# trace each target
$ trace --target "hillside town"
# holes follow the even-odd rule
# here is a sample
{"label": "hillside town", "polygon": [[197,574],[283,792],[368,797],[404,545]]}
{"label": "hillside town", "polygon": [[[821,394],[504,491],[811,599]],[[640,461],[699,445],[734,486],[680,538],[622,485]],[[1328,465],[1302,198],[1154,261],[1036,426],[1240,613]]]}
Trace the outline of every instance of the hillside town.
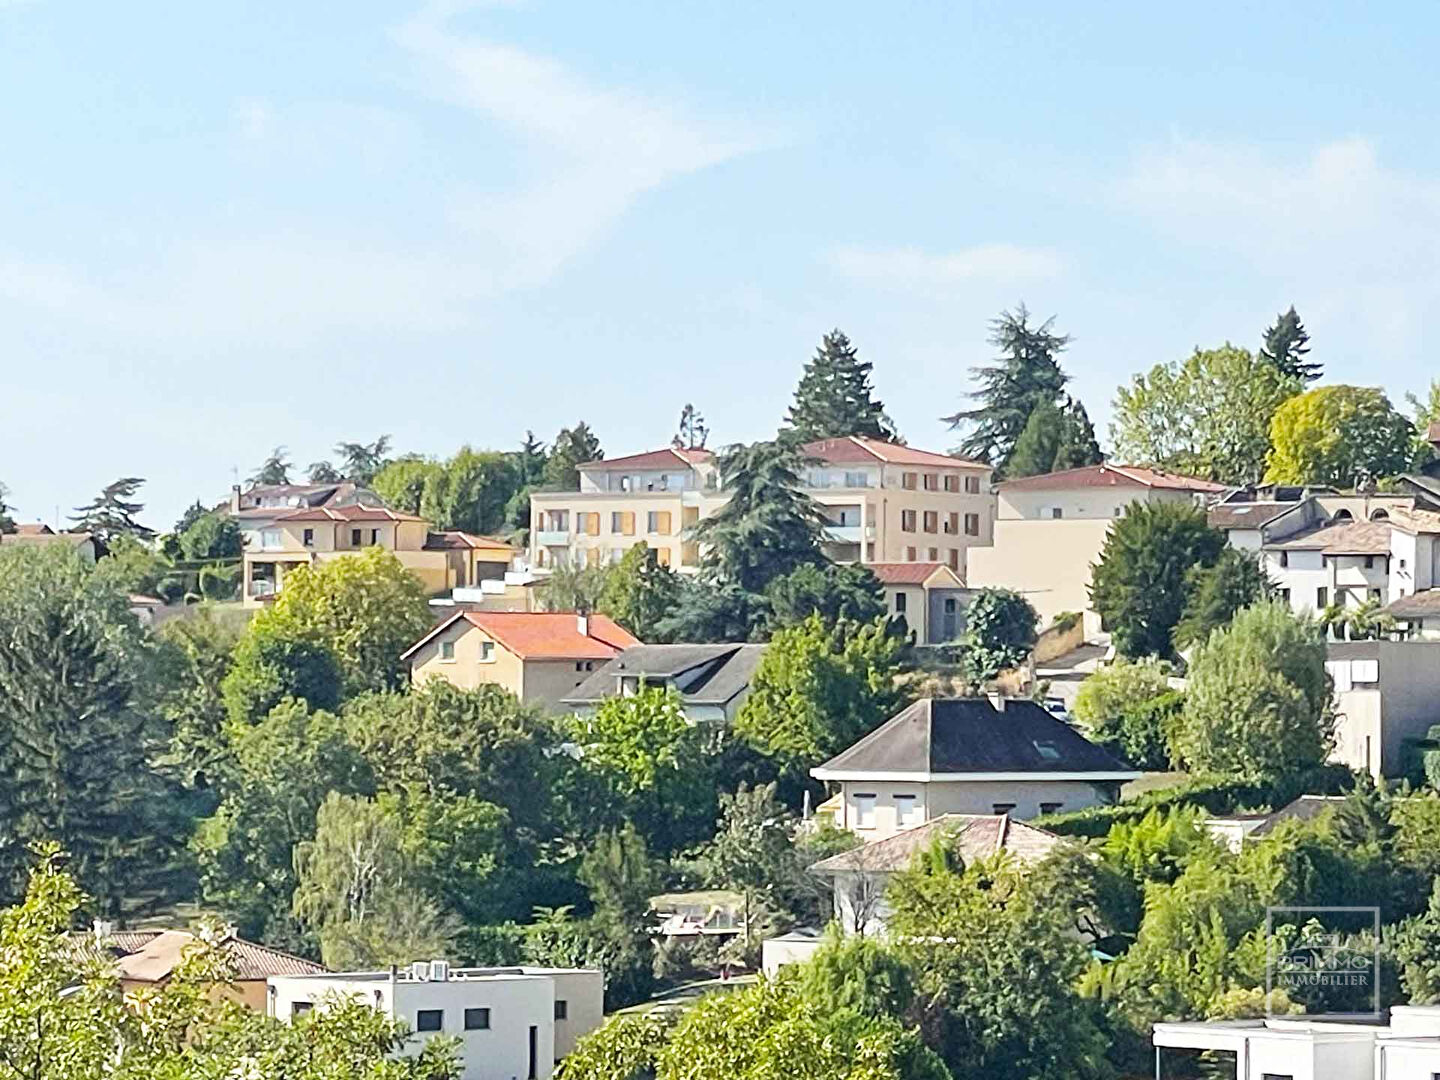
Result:
{"label": "hillside town", "polygon": [[[780,1059],[815,1077],[1126,1077],[1234,1066],[1236,1076],[1409,1077],[1440,1068],[1440,383],[1406,416],[1378,389],[1325,382],[1294,309],[1279,316],[1254,352],[1228,346],[1155,368],[1121,389],[1108,455],[1066,383],[1064,336],[1020,307],[991,324],[994,365],[976,372],[969,409],[936,424],[931,449],[902,437],[875,396],[873,365],[836,329],[803,365],[784,423],[770,441],[716,445],[699,409],[685,404],[674,432],[610,457],[586,422],[511,451],[462,448],[449,460],[395,452],[388,437],[345,445],[302,475],[278,447],[226,496],[208,493],[166,531],[147,525],[142,478],[122,477],[55,526],[6,514],[0,538],[1,881],[9,908],[0,921],[0,1029],[45,1056],[26,1024],[102,1031],[74,1054],[123,1052],[135,1074],[161,1075],[171,1057],[214,1076],[275,1056],[340,1053],[412,1076],[462,1079],[770,1076]],[[1249,386],[1248,430],[1211,408],[1208,370]],[[1305,980],[1281,962],[1303,953]]]}

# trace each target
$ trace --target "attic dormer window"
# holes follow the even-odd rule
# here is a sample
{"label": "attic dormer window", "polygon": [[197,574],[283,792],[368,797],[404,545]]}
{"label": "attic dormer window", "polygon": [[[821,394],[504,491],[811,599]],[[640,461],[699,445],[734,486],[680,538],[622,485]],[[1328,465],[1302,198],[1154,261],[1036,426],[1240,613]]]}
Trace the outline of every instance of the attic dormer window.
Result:
{"label": "attic dormer window", "polygon": [[1043,760],[1050,761],[1058,761],[1060,758],[1060,754],[1054,743],[1050,741],[1045,741],[1035,740],[1031,742]]}

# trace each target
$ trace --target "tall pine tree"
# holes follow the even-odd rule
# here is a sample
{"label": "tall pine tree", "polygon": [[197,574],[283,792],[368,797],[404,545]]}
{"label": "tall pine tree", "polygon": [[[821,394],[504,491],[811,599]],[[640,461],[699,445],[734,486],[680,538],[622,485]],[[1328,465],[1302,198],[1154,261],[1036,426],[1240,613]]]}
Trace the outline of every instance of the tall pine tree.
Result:
{"label": "tall pine tree", "polygon": [[143,540],[150,540],[155,532],[138,522],[135,517],[143,510],[143,504],[132,500],[145,479],[136,477],[124,477],[106,486],[96,498],[86,505],[75,508],[76,512],[71,518],[78,531],[91,533],[103,545],[108,545],[120,536],[127,535]]}
{"label": "tall pine tree", "polygon": [[1005,311],[992,322],[989,342],[1001,351],[993,364],[972,369],[972,375],[980,387],[969,395],[979,406],[941,418],[953,428],[967,428],[959,449],[963,455],[994,464],[998,475],[1007,475],[1010,459],[1032,413],[1043,403],[1057,404],[1068,378],[1056,359],[1071,340],[1069,336],[1053,333],[1054,317],[1032,327],[1028,310],[1022,302],[1014,312]]}
{"label": "tall pine tree", "polygon": [[1260,354],[1272,363],[1284,375],[1299,378],[1306,382],[1313,382],[1321,376],[1323,368],[1319,362],[1307,360],[1309,336],[1293,305],[1286,312],[1278,315],[1274,324],[1266,330]]}
{"label": "tall pine tree", "polygon": [[1082,403],[1066,395],[1062,406],[1054,402],[1040,402],[1031,413],[1006,466],[1006,476],[1012,479],[1097,464],[1104,460],[1092,424]]}
{"label": "tall pine tree", "polygon": [[787,425],[801,442],[854,435],[898,442],[898,435],[881,402],[874,399],[871,381],[872,364],[858,359],[857,350],[842,331],[836,329],[825,335],[813,358],[806,364],[787,418]]}

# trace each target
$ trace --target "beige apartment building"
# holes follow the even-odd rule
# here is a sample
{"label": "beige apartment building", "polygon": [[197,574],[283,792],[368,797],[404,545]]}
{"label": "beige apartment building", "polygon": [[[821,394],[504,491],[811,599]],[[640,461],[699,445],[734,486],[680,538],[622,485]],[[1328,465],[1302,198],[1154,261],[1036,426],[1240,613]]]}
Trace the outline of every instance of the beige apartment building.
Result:
{"label": "beige apartment building", "polygon": [[258,532],[259,544],[245,547],[243,558],[244,584],[242,595],[245,606],[259,606],[282,591],[286,575],[299,566],[314,564],[377,546],[390,552],[418,578],[427,592],[434,593],[503,578],[517,551],[502,541],[460,532],[432,532],[426,519],[377,506],[355,504],[332,507],[316,507],[289,512]]}
{"label": "beige apartment building", "polygon": [[[969,548],[992,544],[995,514],[989,465],[882,441],[853,436],[807,443],[803,485],[827,518],[825,553],[837,561],[871,563],[924,562],[944,564],[964,579]],[[597,566],[617,562],[631,546],[642,540],[657,553],[657,561],[689,573],[698,568],[700,552],[690,530],[727,501],[712,451],[669,448],[580,466],[579,491],[532,494],[531,563],[541,571],[561,564]]]}

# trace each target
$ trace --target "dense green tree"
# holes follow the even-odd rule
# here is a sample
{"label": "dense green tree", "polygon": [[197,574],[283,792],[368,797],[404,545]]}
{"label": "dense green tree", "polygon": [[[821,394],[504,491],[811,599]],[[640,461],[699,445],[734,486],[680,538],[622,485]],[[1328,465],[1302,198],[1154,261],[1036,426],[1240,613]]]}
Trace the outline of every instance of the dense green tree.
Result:
{"label": "dense green tree", "polygon": [[757,944],[754,933],[757,902],[772,897],[779,884],[793,877],[796,856],[791,834],[794,823],[787,809],[777,800],[775,783],[750,787],[742,783],[734,793],[720,795],[720,817],[714,837],[700,851],[698,862],[709,884],[742,893],[745,951],[748,958]]}
{"label": "dense green tree", "polygon": [[1306,359],[1309,350],[1309,337],[1293,305],[1285,312],[1277,315],[1276,320],[1265,332],[1260,355],[1274,366],[1284,376],[1298,379],[1305,383],[1313,382],[1321,376],[1323,368],[1319,362]]}
{"label": "dense green tree", "polygon": [[218,689],[226,714],[235,724],[256,723],[282,702],[291,699],[305,703],[312,709],[335,709],[343,698],[343,677],[338,660],[327,644],[265,625],[251,627],[237,642]]}
{"label": "dense green tree", "polygon": [[1122,658],[1112,665],[1100,669],[1085,679],[1077,693],[1072,712],[1092,740],[1118,751],[1124,759],[1139,767],[1151,769],[1166,769],[1170,762],[1169,742],[1183,697],[1172,689],[1164,667],[1154,660],[1131,662]]}
{"label": "dense green tree", "polygon": [[1400,971],[1400,979],[1410,1003],[1416,1005],[1433,1005],[1440,1001],[1440,879],[1436,879],[1432,885],[1426,910],[1403,921],[1396,930],[1391,946]]}
{"label": "dense green tree", "polygon": [[1227,545],[1213,565],[1193,567],[1188,574],[1186,603],[1174,634],[1176,648],[1183,649],[1205,640],[1213,630],[1228,625],[1237,611],[1274,596],[1275,587],[1258,559],[1251,553]]}
{"label": "dense green tree", "polygon": [[589,462],[602,460],[604,456],[599,440],[584,421],[571,428],[563,428],[556,436],[544,468],[543,481],[547,487],[569,490],[578,490],[579,478],[578,466]]}
{"label": "dense green tree", "polygon": [[1326,385],[1293,397],[1275,409],[1270,428],[1271,445],[1265,476],[1266,483],[1326,485],[1345,488],[1398,475],[1410,467],[1414,457],[1415,429],[1409,420],[1395,409],[1381,389],[1343,385]]}
{"label": "dense green tree", "polygon": [[1257,604],[1237,614],[1229,627],[1216,631],[1196,649],[1190,666],[1185,704],[1175,740],[1177,751],[1193,771],[1262,776],[1302,770],[1323,763],[1331,747],[1333,716],[1331,681],[1325,670],[1326,647],[1323,634],[1313,619],[1294,617],[1284,603],[1276,601]]}
{"label": "dense green tree", "polygon": [[724,506],[698,523],[693,538],[702,546],[704,574],[713,581],[731,583],[750,593],[761,593],[774,580],[803,565],[821,563],[820,540],[823,523],[816,505],[800,487],[800,454],[790,443],[778,441],[731,447],[720,459],[724,488],[731,496]]}
{"label": "dense green tree", "polygon": [[1436,453],[1430,439],[1432,425],[1440,424],[1440,379],[1435,379],[1431,382],[1424,400],[1411,393],[1406,393],[1406,400],[1412,410],[1416,436],[1414,455],[1414,465],[1416,469],[1434,468]]}
{"label": "dense green tree", "polygon": [[229,753],[223,730],[227,713],[221,689],[231,664],[231,657],[243,632],[244,620],[225,616],[211,604],[201,604],[181,618],[168,619],[155,629],[156,674],[153,697],[169,743],[158,763],[187,787],[208,788],[210,779]]}
{"label": "dense green tree", "polygon": [[445,956],[451,949],[459,924],[422,892],[405,847],[403,826],[396,815],[376,800],[331,792],[317,810],[315,837],[295,845],[296,886],[292,902],[294,913],[318,938],[324,963],[334,970],[372,970],[392,964],[404,965],[418,956]]}
{"label": "dense green tree", "polygon": [[142,1008],[133,990],[122,987],[116,964],[84,961],[70,933],[86,900],[51,848],[42,852],[22,904],[0,913],[0,953],[7,959],[0,971],[0,1043],[7,1075],[28,1080],[142,1080],[250,1076],[281,1080],[441,1080],[456,1075],[453,1045],[439,1039],[412,1056],[400,1056],[400,1048],[416,1049],[406,1027],[360,1001],[336,1001],[299,1023],[286,1024],[239,1004],[227,989],[239,972],[218,944],[219,935],[206,928],[166,982],[144,991]]}
{"label": "dense green tree", "polygon": [[515,456],[515,465],[517,474],[522,485],[531,485],[539,483],[543,480],[548,455],[544,444],[534,436],[533,431],[527,429],[525,435]]}
{"label": "dense green tree", "polygon": [[368,486],[376,475],[388,462],[386,455],[390,448],[390,435],[381,435],[371,443],[355,442],[338,442],[332,450],[340,461],[339,473],[345,478],[361,486]]}
{"label": "dense green tree", "polygon": [[1075,985],[1089,961],[1088,949],[1074,931],[1074,913],[1094,903],[1079,879],[1025,870],[1004,858],[962,867],[942,859],[923,860],[894,878],[886,894],[893,913],[888,923],[911,967],[924,1013],[921,1025],[929,1043],[956,1075],[1018,1080],[1042,1076],[1059,1080],[1108,1077],[1107,1040],[1094,1013],[1078,997]]}
{"label": "dense green tree", "polygon": [[992,679],[1004,671],[1017,667],[1024,662],[1036,643],[1038,616],[1033,606],[1020,594],[1008,589],[987,588],[980,590],[966,610],[966,627],[961,640],[967,669],[972,678],[982,682]]}
{"label": "dense green tree", "polygon": [[417,455],[404,455],[390,461],[375,475],[370,486],[391,508],[405,513],[420,514],[426,490],[434,485],[438,488],[443,482],[437,478],[444,473],[444,465]]}
{"label": "dense green tree", "polygon": [[286,455],[286,447],[277,445],[249,478],[250,483],[256,485],[282,485],[290,483],[289,470],[293,467]]}
{"label": "dense green tree", "polygon": [[98,578],[117,591],[126,594],[156,595],[163,592],[172,593],[176,590],[169,587],[175,582],[173,564],[163,553],[132,535],[119,533],[108,542],[106,555],[97,562],[94,572]]}
{"label": "dense green tree", "polygon": [[337,484],[346,479],[330,460],[319,460],[307,466],[306,473],[308,482],[312,484]]}
{"label": "dense green tree", "polygon": [[227,514],[212,510],[196,518],[177,535],[177,542],[180,558],[189,561],[230,560],[241,557],[243,546],[243,538],[236,519]]}
{"label": "dense green tree", "polygon": [[1063,405],[1053,401],[1041,401],[1033,409],[1016,443],[1005,472],[1005,476],[1012,479],[1102,463],[1104,459],[1087,411],[1079,400],[1065,395]]}
{"label": "dense green tree", "polygon": [[1036,326],[1030,324],[1030,313],[1022,302],[1014,312],[1004,311],[991,324],[990,344],[1000,350],[1000,356],[990,365],[972,369],[972,375],[980,388],[969,395],[979,405],[941,419],[955,428],[967,428],[959,449],[963,455],[994,464],[998,475],[1006,475],[1012,455],[1033,411],[1041,405],[1058,403],[1068,378],[1057,360],[1071,340],[1069,336],[1053,332],[1054,317]]}
{"label": "dense green tree", "polygon": [[[292,570],[275,602],[255,617],[246,637],[308,643],[329,650],[338,665],[345,694],[401,686],[409,672],[400,655],[429,629],[433,622],[420,582],[388,551],[374,546],[359,553]],[[306,664],[313,661],[313,653],[305,653]]]}
{"label": "dense green tree", "polygon": [[858,359],[857,350],[842,331],[835,329],[825,335],[813,358],[806,363],[787,418],[788,430],[801,442],[855,435],[890,441],[897,439],[893,422],[885,414],[883,404],[875,399],[871,379],[873,364]]}
{"label": "dense green tree", "polygon": [[767,595],[749,592],[733,582],[702,579],[698,576],[681,577],[679,591],[673,611],[657,624],[657,638],[662,641],[697,643],[722,643],[765,639],[772,613]]}
{"label": "dense green tree", "polygon": [[70,519],[75,525],[75,531],[90,533],[103,546],[124,535],[139,540],[150,540],[155,532],[136,520],[136,516],[143,511],[143,504],[133,499],[145,480],[137,477],[124,477],[106,485],[90,503],[75,508],[75,513]]}
{"label": "dense green tree", "polygon": [[537,597],[544,609],[550,611],[573,611],[587,614],[598,610],[601,598],[607,586],[609,568],[593,567],[567,563],[554,567],[550,574],[535,586]]}
{"label": "dense green tree", "polygon": [[186,508],[171,530],[171,534],[177,537],[188,529],[192,524],[213,511],[198,499]]}
{"label": "dense green tree", "polygon": [[1110,433],[1115,459],[1131,464],[1154,466],[1223,483],[1238,484],[1257,482],[1264,474],[1273,417],[1281,404],[1304,388],[1300,379],[1281,373],[1274,364],[1243,349],[1227,344],[1219,349],[1197,350],[1182,363],[1156,365],[1147,373],[1134,376],[1129,386],[1117,390]]}
{"label": "dense green tree", "polygon": [[668,566],[659,564],[655,554],[643,540],[630,547],[619,563],[604,572],[603,584],[594,608],[608,616],[642,641],[651,642],[663,641],[657,627],[673,610],[679,595],[679,575]]}
{"label": "dense green tree", "polygon": [[293,927],[291,912],[295,878],[292,852],[296,844],[313,838],[316,813],[329,793],[371,795],[375,784],[371,767],[347,738],[345,722],[331,712],[309,712],[303,703],[288,701],[253,725],[231,725],[227,730],[229,752],[215,779],[222,800],[213,814],[200,822],[191,844],[199,864],[202,899],[236,921],[244,935],[303,950],[310,948]]}
{"label": "dense green tree", "polygon": [[844,1009],[871,1016],[904,1016],[910,1014],[916,1003],[915,974],[898,950],[871,937],[844,937],[833,926],[828,930],[824,943],[811,960],[798,970],[802,992],[817,999],[830,1001],[836,1009]]}
{"label": "dense green tree", "polygon": [[883,618],[864,625],[846,620],[830,625],[814,614],[801,623],[778,631],[769,643],[753,677],[751,690],[736,719],[736,729],[788,772],[801,776],[886,720],[910,702],[904,675],[911,669],[906,642],[890,632]]}
{"label": "dense green tree", "polygon": [[105,909],[114,911],[123,896],[146,886],[164,867],[172,837],[157,835],[157,812],[163,809],[165,791],[149,762],[163,735],[144,702],[151,669],[150,651],[122,593],[88,568],[69,547],[12,547],[0,552],[0,771],[5,777],[0,796],[0,894],[13,896],[23,881],[26,844],[48,838],[58,839],[71,853],[80,878]]}
{"label": "dense green tree", "polygon": [[519,486],[515,465],[510,455],[492,451],[475,451],[466,445],[446,462],[441,470],[427,473],[419,514],[441,529],[455,529],[478,534],[490,534],[504,529],[506,522],[506,507]]}
{"label": "dense green tree", "polygon": [[827,623],[834,623],[844,618],[857,623],[868,623],[887,615],[883,589],[872,571],[862,564],[825,564],[803,564],[786,575],[773,579],[767,587],[764,598],[769,608],[768,633],[804,622],[814,614]]}
{"label": "dense green tree", "polygon": [[1093,569],[1089,595],[1120,653],[1129,657],[1157,656],[1166,659],[1174,654],[1173,632],[1187,606],[1189,575],[1193,567],[1214,565],[1226,544],[1223,534],[1209,526],[1204,511],[1180,503],[1136,503],[1115,523],[1106,538],[1098,564]]}

